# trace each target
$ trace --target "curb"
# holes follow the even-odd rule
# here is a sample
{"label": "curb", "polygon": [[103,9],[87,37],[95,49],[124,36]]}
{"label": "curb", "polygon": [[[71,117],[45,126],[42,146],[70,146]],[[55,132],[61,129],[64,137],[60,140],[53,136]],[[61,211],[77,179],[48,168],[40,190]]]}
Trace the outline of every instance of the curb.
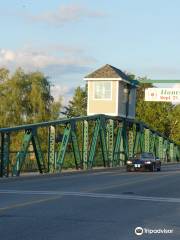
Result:
{"label": "curb", "polygon": [[[58,173],[46,173],[42,174],[38,173],[29,173],[16,177],[6,177],[0,178],[0,183],[12,182],[17,181],[29,180],[38,179],[60,177],[73,175],[77,175],[91,173],[105,172],[112,171],[121,171],[121,172],[125,171],[125,166],[120,166],[122,167],[102,168],[97,168],[86,170],[63,170],[62,172]],[[176,162],[172,163],[168,162],[170,163],[162,163],[162,166],[175,165],[180,164],[180,162],[174,163]]]}
{"label": "curb", "polygon": [[67,171],[63,171],[59,173],[46,173],[42,174],[38,173],[26,175],[22,175],[17,177],[6,177],[0,178],[0,183],[12,182],[17,181],[29,180],[38,179],[59,177],[75,175],[79,175],[83,174],[92,173],[104,172],[113,171],[124,171],[125,169],[125,167],[123,165],[122,167],[104,168],[97,168],[86,170],[77,170]]}

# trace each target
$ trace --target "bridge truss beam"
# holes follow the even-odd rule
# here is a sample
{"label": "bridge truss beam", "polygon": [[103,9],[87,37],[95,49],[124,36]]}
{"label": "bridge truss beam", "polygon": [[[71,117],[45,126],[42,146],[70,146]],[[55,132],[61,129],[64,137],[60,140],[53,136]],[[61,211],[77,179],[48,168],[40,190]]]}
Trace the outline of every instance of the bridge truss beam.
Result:
{"label": "bridge truss beam", "polygon": [[[0,157],[0,175],[8,177],[10,174],[14,176],[19,176],[22,171],[25,171],[25,164],[32,162],[36,163],[37,169],[40,173],[48,173],[60,172],[69,160],[74,168],[79,169],[88,169],[94,166],[114,167],[124,165],[129,158],[133,158],[135,154],[142,152],[151,152],[163,162],[167,162],[180,161],[180,147],[176,144],[143,123],[137,121],[119,117],[115,117],[103,115],[93,115],[95,116],[73,118],[27,125],[17,127],[0,129],[0,144],[1,148]],[[28,152],[32,153],[30,158]],[[14,151],[17,154],[13,155]]]}

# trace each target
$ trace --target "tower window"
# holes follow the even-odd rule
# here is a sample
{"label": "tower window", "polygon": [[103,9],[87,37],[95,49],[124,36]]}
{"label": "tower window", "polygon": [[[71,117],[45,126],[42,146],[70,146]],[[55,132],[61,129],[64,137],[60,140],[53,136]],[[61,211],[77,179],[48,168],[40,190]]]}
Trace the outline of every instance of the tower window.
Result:
{"label": "tower window", "polygon": [[99,100],[97,99],[104,100],[102,99],[109,100],[110,100],[112,96],[112,90],[111,81],[95,81],[94,84],[94,99]]}

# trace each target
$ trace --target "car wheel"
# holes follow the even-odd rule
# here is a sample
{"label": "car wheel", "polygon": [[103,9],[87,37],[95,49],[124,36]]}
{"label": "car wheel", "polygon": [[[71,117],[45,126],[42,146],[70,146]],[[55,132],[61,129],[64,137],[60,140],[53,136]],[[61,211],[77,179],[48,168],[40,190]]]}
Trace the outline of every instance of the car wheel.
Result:
{"label": "car wheel", "polygon": [[127,167],[126,166],[126,171],[129,172],[131,172],[131,168]]}
{"label": "car wheel", "polygon": [[150,171],[153,172],[154,172],[155,168],[154,164],[153,163],[150,167]]}
{"label": "car wheel", "polygon": [[161,164],[157,169],[157,171],[161,171]]}

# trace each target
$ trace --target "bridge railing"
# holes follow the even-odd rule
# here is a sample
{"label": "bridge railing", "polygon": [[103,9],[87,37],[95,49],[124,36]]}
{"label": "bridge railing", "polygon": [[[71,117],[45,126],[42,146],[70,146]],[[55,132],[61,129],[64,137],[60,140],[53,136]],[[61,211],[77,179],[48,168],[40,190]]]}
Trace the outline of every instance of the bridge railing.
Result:
{"label": "bridge railing", "polygon": [[40,123],[0,129],[0,171],[1,176],[8,176],[10,175],[17,176],[24,171],[37,170],[41,173],[48,173],[60,172],[62,168],[66,168],[87,169],[95,166],[114,167],[124,165],[128,159],[133,157],[135,153],[146,152],[151,152],[163,162],[171,162],[180,160],[180,148],[174,143],[161,134],[148,127],[146,124],[137,121],[119,117],[115,117],[103,115],[95,115],[93,116],[87,116],[68,119],[64,119]]}

